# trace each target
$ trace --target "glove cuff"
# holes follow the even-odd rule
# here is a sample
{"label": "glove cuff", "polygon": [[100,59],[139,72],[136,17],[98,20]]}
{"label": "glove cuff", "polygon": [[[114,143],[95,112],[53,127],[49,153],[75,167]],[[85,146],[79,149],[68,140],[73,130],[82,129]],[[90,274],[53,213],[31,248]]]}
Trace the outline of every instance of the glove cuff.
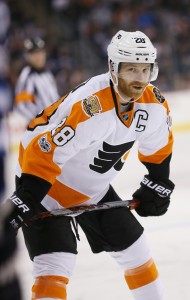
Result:
{"label": "glove cuff", "polygon": [[25,222],[29,219],[34,215],[34,211],[32,206],[31,206],[30,202],[33,203],[31,202],[33,201],[29,201],[29,197],[26,193],[25,199],[25,203],[22,199],[24,199],[24,197],[21,198],[20,195],[18,196],[17,192],[14,192],[12,196],[7,199],[7,203],[9,202],[12,207],[12,210],[8,217],[8,221],[15,231],[17,231],[23,224]]}

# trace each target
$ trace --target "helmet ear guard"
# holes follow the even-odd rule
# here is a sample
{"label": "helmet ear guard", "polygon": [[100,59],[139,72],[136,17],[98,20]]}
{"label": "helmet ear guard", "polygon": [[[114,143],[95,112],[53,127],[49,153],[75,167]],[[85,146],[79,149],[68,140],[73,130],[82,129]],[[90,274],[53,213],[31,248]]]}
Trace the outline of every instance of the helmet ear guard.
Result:
{"label": "helmet ear guard", "polygon": [[118,76],[117,78],[118,69],[117,71],[118,67],[116,63],[114,63],[110,58],[109,63],[109,70],[111,78],[114,84],[117,85],[118,83]]}
{"label": "helmet ear guard", "polygon": [[155,63],[151,65],[150,82],[151,81],[155,81],[157,79],[159,70],[157,62],[155,62]]}

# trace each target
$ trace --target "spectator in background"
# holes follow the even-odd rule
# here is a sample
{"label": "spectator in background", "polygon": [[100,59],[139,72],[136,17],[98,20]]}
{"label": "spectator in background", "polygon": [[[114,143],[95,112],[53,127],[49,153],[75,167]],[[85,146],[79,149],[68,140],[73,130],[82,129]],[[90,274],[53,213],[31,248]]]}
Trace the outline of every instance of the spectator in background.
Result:
{"label": "spectator in background", "polygon": [[5,0],[0,0],[0,45],[6,46],[5,45],[7,41],[8,32],[10,27],[10,21],[11,23],[10,16],[10,11],[8,6]]}
{"label": "spectator in background", "polygon": [[23,115],[26,119],[27,123],[32,119],[46,107],[50,105],[55,101],[59,99],[59,96],[56,83],[52,73],[46,69],[46,60],[47,52],[46,54],[45,44],[44,40],[39,37],[35,37],[33,38],[27,38],[24,42],[24,52],[26,63],[27,65],[23,68],[16,84],[15,93],[14,105],[15,109]]}
{"label": "spectator in background", "polygon": [[8,211],[3,211],[2,204],[3,199],[5,191],[5,161],[7,150],[7,141],[8,133],[6,124],[5,120],[8,112],[12,106],[12,96],[10,84],[9,79],[9,58],[5,49],[3,46],[0,46],[0,300],[21,300],[21,294],[20,285],[18,279],[15,269],[15,264],[17,245],[17,241],[15,236],[5,220],[9,212]]}
{"label": "spectator in background", "polygon": [[8,143],[8,135],[6,123],[6,117],[12,106],[12,96],[9,78],[9,58],[6,52],[5,48],[0,46],[0,202],[2,198],[3,198],[5,190],[5,160]]}
{"label": "spectator in background", "polygon": [[0,300],[21,300],[21,290],[15,265],[16,265],[17,243],[16,237],[8,224],[5,220],[9,212],[9,207],[6,211],[2,208],[0,200]]}
{"label": "spectator in background", "polygon": [[94,0],[73,1],[65,0],[31,1],[19,0],[21,1],[7,0],[9,4],[12,19],[10,31],[10,37],[9,48],[11,53],[12,77],[14,87],[18,76],[22,59],[22,45],[23,37],[36,35],[41,36],[45,36],[48,43],[48,63],[50,68],[56,76],[59,91],[61,96],[74,88],[73,82],[73,74],[77,68],[82,73],[85,80],[98,73],[106,72],[107,66],[106,59],[107,51],[106,53],[107,45],[112,35],[117,32],[121,27],[124,30],[141,30],[151,38],[158,50],[158,56],[160,75],[157,81],[157,85],[161,90],[166,91],[184,89],[190,89],[189,79],[190,75],[190,61],[189,57],[190,49],[189,35],[190,29],[190,8],[189,1],[185,0],[178,1],[166,0],[152,1],[112,0],[108,1]]}

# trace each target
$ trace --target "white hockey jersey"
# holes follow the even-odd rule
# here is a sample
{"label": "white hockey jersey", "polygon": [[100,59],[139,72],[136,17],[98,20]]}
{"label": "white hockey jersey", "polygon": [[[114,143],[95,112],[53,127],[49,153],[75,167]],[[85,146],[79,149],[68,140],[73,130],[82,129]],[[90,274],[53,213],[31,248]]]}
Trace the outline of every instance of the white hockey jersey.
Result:
{"label": "white hockey jersey", "polygon": [[110,183],[121,169],[135,141],[138,141],[139,158],[143,163],[162,164],[167,157],[171,155],[173,140],[171,130],[168,104],[158,89],[152,85],[147,86],[142,96],[132,106],[131,111],[120,113],[120,105],[117,93],[115,93],[108,73],[91,78],[43,111],[34,119],[30,123],[26,132],[23,137],[20,145],[19,162],[17,169],[17,177],[24,173],[40,177],[53,185],[41,203],[49,210],[82,204],[98,203],[107,191]]}

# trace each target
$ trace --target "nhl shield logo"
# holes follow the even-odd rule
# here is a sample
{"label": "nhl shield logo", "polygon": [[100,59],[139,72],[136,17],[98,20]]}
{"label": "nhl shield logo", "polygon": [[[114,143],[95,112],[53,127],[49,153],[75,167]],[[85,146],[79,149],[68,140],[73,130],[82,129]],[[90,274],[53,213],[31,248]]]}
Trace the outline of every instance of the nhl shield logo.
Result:
{"label": "nhl shield logo", "polygon": [[122,114],[122,118],[124,121],[128,121],[129,119],[129,115],[125,113]]}
{"label": "nhl shield logo", "polygon": [[47,136],[45,135],[41,137],[38,141],[38,142],[40,149],[44,152],[50,152],[51,150],[51,145],[47,140]]}

